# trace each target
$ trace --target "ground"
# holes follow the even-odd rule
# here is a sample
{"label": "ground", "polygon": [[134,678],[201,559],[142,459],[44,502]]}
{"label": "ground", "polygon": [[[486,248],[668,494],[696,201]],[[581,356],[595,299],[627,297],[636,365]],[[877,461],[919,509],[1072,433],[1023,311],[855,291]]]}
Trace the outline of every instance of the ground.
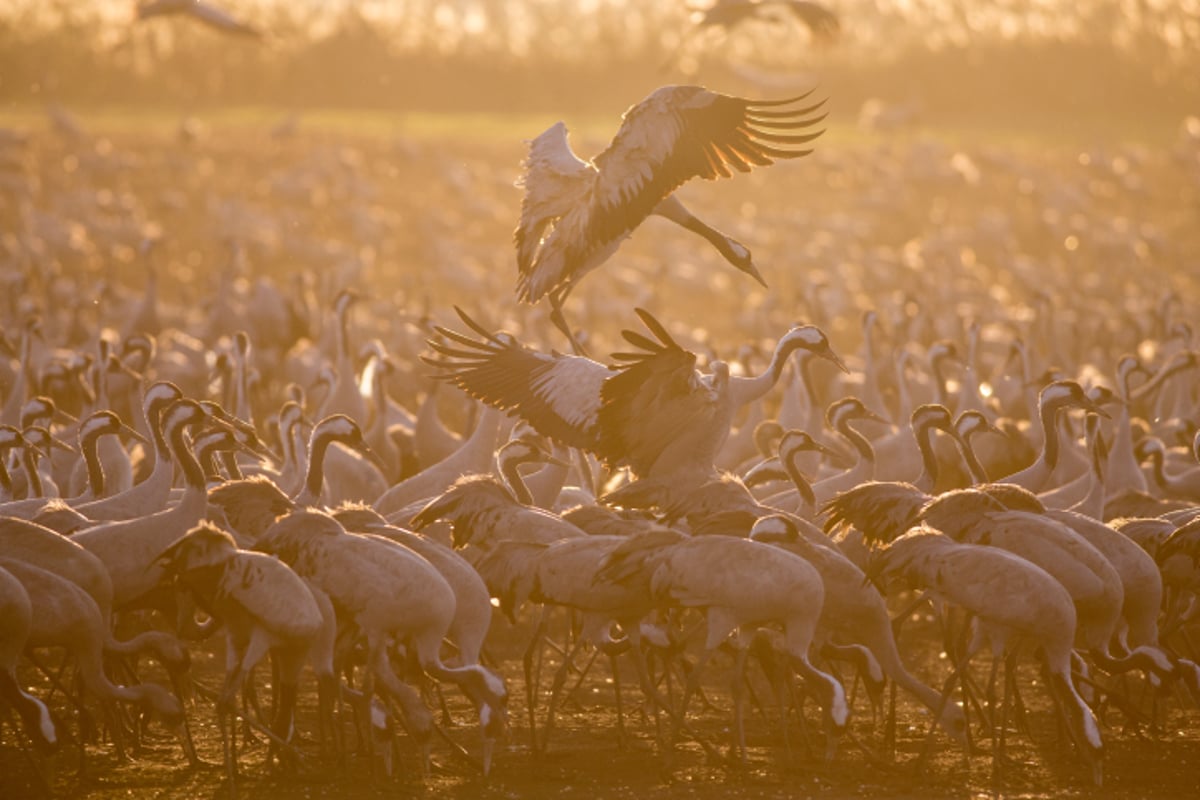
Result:
{"label": "ground", "polygon": [[[619,742],[611,677],[602,657],[596,660],[558,717],[548,751],[534,755],[529,745],[517,642],[531,630],[527,624],[510,629],[500,620],[496,627],[514,646],[502,666],[511,693],[508,739],[498,748],[492,774],[485,780],[478,767],[479,733],[466,700],[450,688],[445,695],[455,723],[444,729],[456,747],[435,737],[430,774],[421,775],[418,755],[405,735],[398,735],[394,776],[384,777],[377,761],[352,751],[343,766],[321,751],[311,733],[315,728],[315,686],[305,684],[298,727],[305,759],[294,774],[266,764],[266,744],[252,744],[242,753],[239,796],[261,798],[483,797],[501,799],[526,797],[751,798],[786,796],[837,798],[1089,797],[1110,799],[1193,796],[1200,755],[1200,712],[1179,688],[1159,696],[1157,725],[1132,724],[1117,710],[1103,714],[1106,751],[1104,786],[1098,790],[1068,744],[1061,743],[1048,700],[1037,687],[1037,668],[1026,663],[1019,674],[1028,709],[1029,736],[1009,726],[1009,764],[995,777],[985,726],[974,716],[975,755],[969,757],[939,731],[929,740],[929,759],[923,770],[917,767],[927,736],[929,714],[901,693],[898,704],[895,758],[882,754],[883,714],[874,717],[860,685],[854,688],[854,715],[833,760],[826,763],[818,710],[811,700],[804,705],[804,731],[793,710],[789,724],[792,753],[784,747],[777,710],[762,674],[751,660],[750,679],[756,704],[747,717],[747,754],[744,763],[730,757],[731,709],[727,689],[731,658],[715,656],[704,684],[711,704],[693,703],[688,722],[719,754],[711,757],[699,743],[685,738],[664,750],[657,744],[653,720],[644,718],[628,660],[620,665],[625,686],[626,740]],[[0,797],[43,797],[36,775],[46,776],[56,796],[100,800],[123,798],[223,798],[231,796],[221,766],[221,746],[211,704],[201,698],[190,712],[192,732],[204,767],[188,768],[177,740],[154,725],[142,751],[123,762],[116,759],[108,743],[88,745],[85,774],[78,774],[79,749],[72,743],[52,758],[20,753],[8,728],[0,752]],[[203,651],[194,666],[194,679],[209,688],[219,685],[221,658]],[[1152,702],[1139,677],[1128,680],[1129,697],[1149,715]],[[552,668],[558,663],[548,649],[538,714],[544,714]],[[943,675],[930,638],[921,643],[933,674]],[[973,670],[980,684],[986,680],[987,658],[979,657]]]}
{"label": "ground", "polygon": [[[637,323],[629,307],[645,304],[677,333],[726,357],[742,343],[771,343],[796,319],[817,321],[854,367],[863,310],[881,308],[893,333],[960,337],[968,319],[986,320],[985,352],[1003,353],[1013,329],[1030,334],[1056,310],[1058,326],[1045,354],[1078,371],[1109,371],[1120,351],[1144,349],[1161,328],[1152,311],[1173,290],[1187,319],[1195,307],[1200,167],[1195,140],[1166,128],[1141,141],[1078,141],[962,131],[857,132],[842,115],[819,142],[814,157],[717,184],[693,182],[682,191],[695,210],[750,244],[771,291],[747,285],[690,234],[652,219],[621,248],[621,257],[587,279],[566,307],[569,319],[596,332],[597,350]],[[225,291],[248,297],[248,283],[220,284],[231,236],[247,244],[251,272],[283,279],[308,269],[315,316],[344,281],[366,297],[354,322],[359,342],[378,335],[400,353],[403,324],[418,319],[456,326],[450,304],[461,304],[490,323],[512,325],[544,346],[565,347],[538,312],[516,306],[510,236],[518,211],[521,143],[553,119],[351,119],[329,127],[306,117],[292,138],[271,138],[268,115],[211,123],[184,137],[171,121],[83,116],[93,129],[87,141],[64,140],[29,112],[7,121],[31,137],[16,148],[0,218],[22,222],[5,233],[35,237],[34,253],[55,266],[53,282],[12,283],[5,314],[20,301],[42,302],[51,334],[68,326],[64,296],[95,291],[97,301],[74,317],[88,332],[123,323],[117,285],[137,288],[143,274],[134,248],[147,232],[163,236],[160,315],[200,336]],[[770,694],[752,669],[765,708],[747,714],[749,748],[745,763],[713,762],[694,741],[660,748],[652,721],[642,720],[630,665],[623,665],[629,740],[618,747],[613,699],[601,659],[562,713],[548,754],[531,753],[525,721],[518,645],[502,637],[490,645],[511,688],[510,730],[489,778],[436,739],[431,774],[420,776],[415,752],[402,735],[396,777],[375,776],[366,757],[351,755],[344,769],[321,757],[312,736],[316,689],[306,683],[299,728],[305,761],[297,775],[283,776],[265,764],[265,746],[250,745],[241,763],[243,796],[268,798],[525,796],[754,798],[782,795],[824,797],[1194,797],[1200,754],[1200,720],[1195,703],[1173,688],[1158,703],[1155,726],[1107,709],[1105,784],[1095,790],[1069,746],[1062,746],[1031,664],[1020,673],[1033,735],[1010,735],[1010,766],[994,780],[985,732],[976,718],[975,734],[983,753],[970,758],[936,732],[927,769],[915,774],[929,716],[902,696],[895,761],[880,756],[881,732],[860,690],[850,728],[831,763],[822,761],[815,705],[803,706],[812,742],[787,754]],[[188,768],[175,741],[154,726],[143,750],[119,762],[108,742],[89,743],[81,777],[78,745],[69,742],[56,757],[26,756],[10,723],[0,729],[0,798],[36,796],[39,773],[59,797],[102,799],[228,797],[221,767]],[[718,656],[707,685],[713,708],[694,705],[689,719],[699,734],[727,750],[730,718],[725,659]],[[210,702],[200,699],[189,714],[200,757],[219,766],[222,752]],[[903,641],[902,652],[937,687],[947,672],[930,635]],[[456,723],[447,734],[477,758],[477,729],[461,695],[447,692]],[[218,644],[198,647],[193,676],[212,691],[222,679]],[[616,121],[575,125],[579,152],[598,153]],[[263,411],[280,404],[263,349]],[[1140,677],[1128,683],[1137,707],[1150,714]],[[415,378],[394,391],[409,403],[425,384]]]}

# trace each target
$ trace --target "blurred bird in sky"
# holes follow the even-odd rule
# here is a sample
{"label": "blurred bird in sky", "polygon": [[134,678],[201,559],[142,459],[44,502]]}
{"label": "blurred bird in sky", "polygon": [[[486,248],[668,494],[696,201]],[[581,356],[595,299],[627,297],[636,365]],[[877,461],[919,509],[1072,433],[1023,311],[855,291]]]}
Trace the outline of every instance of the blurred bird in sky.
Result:
{"label": "blurred bird in sky", "polygon": [[729,30],[750,19],[768,20],[780,20],[773,12],[779,10],[790,12],[793,17],[807,29],[816,43],[827,44],[836,40],[840,33],[841,27],[839,17],[824,5],[806,0],[720,0],[709,7],[692,7],[692,20],[699,29],[718,27]]}
{"label": "blurred bird in sky", "polygon": [[155,17],[181,15],[187,16],[222,33],[253,38],[262,38],[263,34],[261,30],[238,19],[220,7],[200,0],[149,0],[138,5],[136,11],[136,19],[140,21]]}

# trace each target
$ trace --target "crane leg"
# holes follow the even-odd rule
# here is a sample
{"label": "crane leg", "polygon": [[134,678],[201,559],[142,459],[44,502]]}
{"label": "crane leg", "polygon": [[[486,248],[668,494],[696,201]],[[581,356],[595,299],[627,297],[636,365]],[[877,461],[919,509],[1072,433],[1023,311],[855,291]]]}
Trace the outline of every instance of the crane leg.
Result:
{"label": "crane leg", "polygon": [[[676,737],[681,733],[689,737],[700,745],[710,759],[715,761],[719,759],[719,753],[711,743],[690,728],[681,712],[676,714],[670,702],[659,693],[651,680],[639,641],[633,641],[631,649],[642,690],[647,702],[653,705],[657,723],[657,712],[661,710],[666,713],[672,724]],[[665,760],[669,757],[670,751],[659,732],[658,736],[660,752]]]}
{"label": "crane leg", "polygon": [[732,686],[732,696],[734,707],[734,737],[733,748],[739,762],[744,762],[746,758],[744,719],[745,701],[747,692],[746,671],[746,665],[749,653],[748,647],[744,646],[739,642],[736,650]]}
{"label": "crane leg", "polygon": [[618,749],[624,749],[626,744],[626,734],[624,724],[624,718],[618,657],[618,653],[609,653],[610,665],[613,679],[617,717],[618,741]]}
{"label": "crane leg", "polygon": [[566,298],[566,292],[549,294],[548,299],[551,305],[550,320],[566,337],[570,343],[575,354],[581,356],[588,356],[586,350],[578,340],[568,324],[563,313],[563,304]]}
{"label": "crane leg", "polygon": [[535,653],[540,649],[545,633],[547,622],[548,608],[544,605],[539,613],[539,618],[532,638],[523,655],[523,663],[527,712],[529,727],[531,747],[534,752],[538,752],[538,742],[536,732],[536,704],[537,688],[534,673],[534,663]]}
{"label": "crane leg", "polygon": [[[1016,651],[1006,655],[1004,662],[1004,680],[1000,709],[993,709],[992,729],[993,751],[992,776],[993,780],[999,780],[1002,776],[1007,763],[1006,745],[1007,739],[1007,729],[1010,706],[1016,679]],[[999,660],[994,660],[993,673]]]}
{"label": "crane leg", "polygon": [[577,708],[581,708],[577,695],[600,652],[599,648],[593,650],[587,661],[582,668],[576,668],[573,663],[569,666],[577,672],[575,681],[571,688],[566,692],[566,700],[570,700]]}
{"label": "crane leg", "polygon": [[562,689],[576,653],[581,645],[583,640],[577,640],[570,648],[564,656],[563,660],[556,672],[553,680],[548,709],[542,736],[542,742],[540,748],[535,746],[535,752],[543,753],[547,751],[550,734],[554,725],[555,713],[558,697]]}

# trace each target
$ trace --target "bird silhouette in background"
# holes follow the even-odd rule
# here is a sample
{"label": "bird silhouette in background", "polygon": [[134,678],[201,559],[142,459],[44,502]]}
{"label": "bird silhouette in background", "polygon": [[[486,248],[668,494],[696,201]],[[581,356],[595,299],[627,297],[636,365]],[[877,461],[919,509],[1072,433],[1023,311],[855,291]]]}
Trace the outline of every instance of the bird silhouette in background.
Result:
{"label": "bird silhouette in background", "polygon": [[753,21],[782,26],[794,23],[805,31],[812,45],[819,48],[831,46],[841,36],[841,24],[839,16],[824,5],[806,0],[718,0],[709,6],[689,6],[689,26],[681,34],[677,44],[661,67],[665,72],[681,62],[680,55],[698,39],[716,32],[721,36],[727,36],[746,23]]}
{"label": "bird silhouette in background", "polygon": [[186,16],[223,34],[258,39],[263,38],[263,32],[258,28],[238,19],[220,7],[201,0],[151,0],[138,4],[135,15],[137,21],[166,16]]}
{"label": "bird silhouette in background", "polygon": [[728,31],[749,20],[780,21],[779,17],[773,12],[781,10],[787,12],[808,31],[815,42],[829,44],[837,39],[841,31],[840,17],[824,5],[806,0],[719,0],[709,7],[692,7],[692,20],[699,30],[718,28]]}

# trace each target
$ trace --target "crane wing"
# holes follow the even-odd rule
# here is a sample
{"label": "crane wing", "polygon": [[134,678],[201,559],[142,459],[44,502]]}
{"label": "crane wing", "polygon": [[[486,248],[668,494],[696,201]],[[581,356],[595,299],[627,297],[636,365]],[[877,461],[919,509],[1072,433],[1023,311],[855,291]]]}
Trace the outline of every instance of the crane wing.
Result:
{"label": "crane wing", "polygon": [[599,425],[604,434],[597,454],[613,465],[628,464],[636,475],[645,477],[667,448],[693,436],[710,422],[717,399],[715,393],[696,368],[696,356],[673,340],[662,325],[643,309],[636,309],[637,313],[658,342],[634,331],[623,331],[623,336],[641,352],[614,353],[614,358],[623,362],[602,386]]}
{"label": "crane wing", "polygon": [[208,3],[196,1],[190,4],[187,12],[199,21],[221,32],[258,38],[262,36],[262,32],[256,28],[236,18],[224,9]]}
{"label": "crane wing", "polygon": [[475,566],[492,596],[499,599],[501,611],[515,624],[515,614],[529,600],[535,589],[536,570],[537,562],[550,546],[545,543],[514,540],[504,540],[498,542],[480,557]]}
{"label": "crane wing", "polygon": [[524,188],[520,220],[514,234],[520,274],[527,274],[532,271],[540,245],[553,231],[555,222],[577,204],[586,193],[597,174],[594,166],[578,157],[571,149],[567,139],[567,129],[563,122],[557,122],[530,142],[529,153],[524,163],[525,171],[517,180],[516,186]]}
{"label": "crane wing", "polygon": [[625,113],[621,127],[607,149],[594,159],[599,172],[590,202],[587,240],[608,242],[633,229],[652,212],[655,206],[683,183],[695,177],[714,179],[772,164],[775,159],[797,158],[812,151],[801,147],[816,139],[822,131],[808,131],[826,115],[812,116],[824,102],[793,108],[810,93],[780,101],[759,101],[716,93],[699,86],[668,86],[659,89]]}
{"label": "crane wing", "polygon": [[435,328],[447,341],[428,341],[438,357],[421,357],[424,362],[440,370],[434,377],[457,386],[471,396],[497,409],[516,413],[539,433],[568,446],[598,452],[600,446],[597,422],[602,384],[613,373],[610,368],[585,357],[540,352],[523,345],[508,333],[491,333],[456,307],[463,321],[480,339],[441,327]]}
{"label": "crane wing", "polygon": [[821,508],[820,512],[826,516],[824,531],[829,534],[842,525],[856,528],[873,544],[890,542],[896,540],[917,522],[922,506],[930,498],[911,483],[868,481],[838,494]]}
{"label": "crane wing", "polygon": [[323,622],[319,608],[305,582],[287,565],[274,556],[256,552],[238,551],[234,558],[229,561],[217,591],[215,603],[232,602],[243,608],[278,636],[287,639],[303,640],[314,636]]}

